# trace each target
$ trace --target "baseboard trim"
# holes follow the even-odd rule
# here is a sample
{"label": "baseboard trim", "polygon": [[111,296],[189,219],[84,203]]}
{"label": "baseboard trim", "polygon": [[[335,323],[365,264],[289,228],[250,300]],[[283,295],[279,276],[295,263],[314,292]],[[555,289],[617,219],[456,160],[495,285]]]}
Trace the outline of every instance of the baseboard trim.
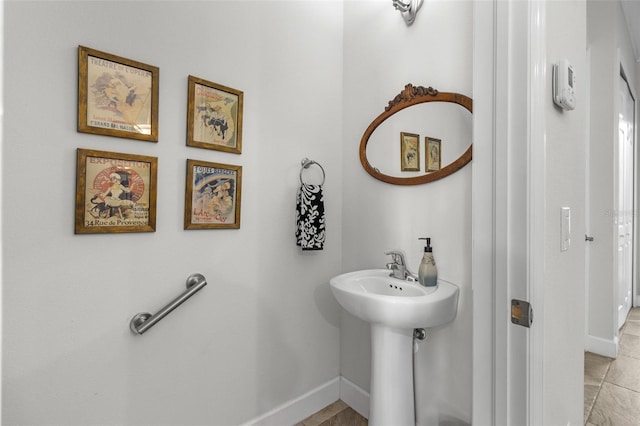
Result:
{"label": "baseboard trim", "polygon": [[363,417],[368,418],[369,412],[369,393],[365,391],[344,377],[340,376],[340,399],[348,405],[355,411]]}
{"label": "baseboard trim", "polygon": [[298,397],[285,403],[262,415],[243,424],[242,426],[271,426],[294,425],[324,408],[340,398],[341,390],[341,381],[339,376]]}
{"label": "baseboard trim", "polygon": [[596,354],[612,358],[617,358],[618,339],[617,335],[613,340],[609,340],[589,335],[585,336],[585,350]]}

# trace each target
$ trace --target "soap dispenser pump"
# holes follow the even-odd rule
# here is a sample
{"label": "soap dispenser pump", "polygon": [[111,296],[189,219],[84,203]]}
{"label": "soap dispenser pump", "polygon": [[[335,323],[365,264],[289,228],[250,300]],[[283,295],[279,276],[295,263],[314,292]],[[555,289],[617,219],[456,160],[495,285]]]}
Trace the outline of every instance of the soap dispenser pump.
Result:
{"label": "soap dispenser pump", "polygon": [[437,285],[437,270],[435,262],[433,255],[433,251],[430,242],[430,238],[418,238],[421,240],[426,240],[423,257],[419,267],[418,276],[419,283],[424,286],[431,287]]}

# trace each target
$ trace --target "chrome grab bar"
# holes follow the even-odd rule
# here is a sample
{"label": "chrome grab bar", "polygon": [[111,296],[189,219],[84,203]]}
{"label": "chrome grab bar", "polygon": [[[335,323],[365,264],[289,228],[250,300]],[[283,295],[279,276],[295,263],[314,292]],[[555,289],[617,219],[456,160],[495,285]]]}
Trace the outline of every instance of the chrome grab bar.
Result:
{"label": "chrome grab bar", "polygon": [[198,273],[190,275],[187,279],[186,284],[187,290],[171,302],[158,311],[156,314],[152,315],[149,313],[138,313],[130,320],[130,328],[133,333],[141,335],[170,313],[188,299],[208,284],[204,276]]}

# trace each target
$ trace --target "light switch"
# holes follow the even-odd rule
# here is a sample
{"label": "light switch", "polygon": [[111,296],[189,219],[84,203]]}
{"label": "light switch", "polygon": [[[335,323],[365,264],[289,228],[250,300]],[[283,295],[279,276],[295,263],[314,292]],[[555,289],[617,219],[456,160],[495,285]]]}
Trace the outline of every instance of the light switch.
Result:
{"label": "light switch", "polygon": [[568,207],[561,207],[561,251],[566,251],[569,249],[571,242],[571,209]]}

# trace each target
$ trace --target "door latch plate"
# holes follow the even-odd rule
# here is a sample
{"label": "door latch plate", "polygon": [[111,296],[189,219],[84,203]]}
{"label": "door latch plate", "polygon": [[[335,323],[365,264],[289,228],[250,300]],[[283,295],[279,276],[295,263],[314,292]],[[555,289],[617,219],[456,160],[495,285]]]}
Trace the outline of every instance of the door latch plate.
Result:
{"label": "door latch plate", "polygon": [[513,299],[511,302],[511,322],[514,324],[529,328],[531,326],[533,319],[533,312],[530,303],[522,300]]}

